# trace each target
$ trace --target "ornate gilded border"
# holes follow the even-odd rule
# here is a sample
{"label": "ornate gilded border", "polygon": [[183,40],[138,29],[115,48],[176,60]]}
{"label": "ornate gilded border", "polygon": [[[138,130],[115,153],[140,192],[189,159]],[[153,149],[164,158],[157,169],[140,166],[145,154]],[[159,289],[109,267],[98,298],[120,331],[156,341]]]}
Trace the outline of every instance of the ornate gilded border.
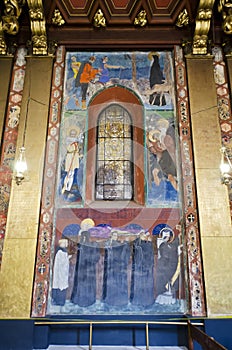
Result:
{"label": "ornate gilded border", "polygon": [[[213,62],[214,70],[214,77],[216,89],[217,97],[217,102],[219,122],[221,130],[222,140],[222,146],[224,146],[231,150],[232,150],[232,127],[231,104],[231,100],[230,91],[228,83],[227,71],[223,53],[222,49],[219,47],[214,47],[213,50],[214,58]],[[232,186],[231,184],[229,188],[228,186],[230,203],[231,216],[232,218]]]}
{"label": "ornate gilded border", "polygon": [[186,241],[185,245],[187,249],[186,256],[188,268],[189,298],[189,313],[193,316],[206,316],[206,309],[204,295],[203,271],[201,257],[200,240],[200,236],[198,224],[198,216],[196,198],[196,194],[194,172],[191,133],[191,125],[189,109],[189,102],[187,86],[187,77],[185,63],[182,49],[177,45],[174,50],[175,56],[176,89],[177,97],[177,112],[179,120],[180,145],[180,149],[182,165],[183,187],[183,215],[185,222],[183,223]]}
{"label": "ornate gilded border", "polygon": [[25,57],[27,50],[22,47],[17,50],[11,78],[11,83],[9,91],[9,97],[7,110],[6,114],[5,125],[2,144],[2,148],[0,170],[0,189],[1,193],[0,198],[0,265],[1,265],[4,241],[5,235],[9,201],[10,201],[11,185],[13,174],[13,164],[15,159],[17,139],[18,137],[18,128],[20,121],[20,115],[24,84],[26,65]]}
{"label": "ornate gilded border", "polygon": [[54,184],[56,176],[58,147],[59,143],[59,129],[61,113],[61,107],[63,88],[64,65],[65,57],[65,48],[60,45],[57,49],[52,81],[51,102],[50,106],[47,141],[45,166],[44,173],[44,180],[42,196],[42,200],[39,231],[36,262],[35,275],[32,310],[32,316],[39,317],[45,316],[49,283],[49,276],[50,258],[52,238],[53,228],[53,220],[54,204],[55,188]]}

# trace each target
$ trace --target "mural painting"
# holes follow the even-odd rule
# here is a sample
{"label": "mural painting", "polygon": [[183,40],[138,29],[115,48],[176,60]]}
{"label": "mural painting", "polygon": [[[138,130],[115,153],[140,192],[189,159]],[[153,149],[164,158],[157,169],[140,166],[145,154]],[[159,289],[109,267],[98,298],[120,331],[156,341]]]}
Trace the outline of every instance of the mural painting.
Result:
{"label": "mural painting", "polygon": [[[175,101],[172,52],[66,52],[66,61],[58,169],[56,189],[54,225],[50,287],[47,314],[67,314],[71,315],[98,314],[158,314],[182,313],[186,311],[184,256],[182,230],[182,211],[180,177],[178,159],[177,134],[175,116]],[[96,142],[95,153],[96,165],[93,173],[86,166],[90,151],[88,145],[90,118],[88,110],[96,95],[105,93],[111,86],[119,86],[136,95],[143,109],[143,143],[142,148],[144,162],[141,170],[145,196],[143,204],[136,202],[134,184],[134,173],[137,171],[133,161],[134,122],[137,118],[116,100],[104,107],[98,115],[90,117],[96,119]],[[86,176],[95,177],[93,188],[94,200],[90,204],[86,199]]]}
{"label": "mural painting", "polygon": [[61,129],[60,155],[59,174],[58,199],[57,201],[60,205],[74,202],[79,203],[82,201],[83,181],[83,170],[84,165],[83,161],[84,149],[84,145],[85,137],[84,139],[85,127],[85,117],[80,113],[75,112],[70,115],[65,115]]}

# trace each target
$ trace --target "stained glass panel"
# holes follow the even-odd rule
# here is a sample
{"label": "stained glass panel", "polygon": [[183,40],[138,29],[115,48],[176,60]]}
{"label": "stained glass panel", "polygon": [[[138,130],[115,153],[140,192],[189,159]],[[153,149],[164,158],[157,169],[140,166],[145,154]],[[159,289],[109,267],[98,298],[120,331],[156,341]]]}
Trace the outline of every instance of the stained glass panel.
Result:
{"label": "stained glass panel", "polygon": [[131,118],[127,111],[119,105],[113,104],[106,108],[100,115],[98,121],[97,143],[98,147],[97,154],[97,165],[96,188],[96,199],[103,200],[130,200],[133,196],[133,188],[132,183],[133,179],[132,156],[132,135]]}

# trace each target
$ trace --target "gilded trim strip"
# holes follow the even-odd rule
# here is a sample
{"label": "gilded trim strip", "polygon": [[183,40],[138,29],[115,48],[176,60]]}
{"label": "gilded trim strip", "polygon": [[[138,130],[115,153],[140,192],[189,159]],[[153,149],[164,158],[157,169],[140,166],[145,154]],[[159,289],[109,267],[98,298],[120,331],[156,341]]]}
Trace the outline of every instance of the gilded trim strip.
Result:
{"label": "gilded trim strip", "polygon": [[[217,101],[219,122],[221,130],[222,142],[222,146],[224,146],[231,150],[232,150],[232,122],[230,92],[228,84],[228,79],[227,74],[226,65],[223,59],[223,50],[219,47],[214,47],[213,50],[214,58],[213,62],[214,70],[214,77],[216,89],[217,97]],[[231,214],[232,219],[232,184],[229,189],[230,208]]]}
{"label": "gilded trim strip", "polygon": [[32,317],[44,317],[46,313],[48,291],[49,285],[49,276],[50,258],[53,229],[53,223],[54,201],[55,192],[54,179],[56,178],[57,164],[57,157],[59,142],[59,129],[61,114],[61,102],[63,90],[63,81],[64,69],[65,51],[64,46],[57,47],[56,60],[54,64],[54,71],[52,81],[51,101],[50,108],[48,128],[48,132],[46,154],[46,159],[44,173],[44,182],[43,187],[41,211],[39,231],[37,252],[37,256],[35,272],[35,278],[32,309]]}
{"label": "gilded trim strip", "polygon": [[184,206],[183,210],[186,241],[187,252],[186,257],[188,266],[189,302],[189,311],[192,316],[206,316],[206,309],[204,295],[205,295],[203,279],[203,271],[201,258],[200,241],[200,237],[198,221],[198,216],[196,198],[196,190],[194,184],[195,183],[193,162],[192,147],[191,132],[189,108],[189,103],[187,86],[186,69],[182,49],[177,45],[174,50],[175,54],[175,68],[177,87],[177,112],[179,119],[180,148],[182,164],[183,186],[183,202]]}
{"label": "gilded trim strip", "polygon": [[0,187],[1,191],[0,212],[0,267],[2,262],[3,247],[5,235],[9,201],[10,201],[11,185],[13,173],[13,166],[15,158],[18,133],[18,128],[20,121],[20,115],[24,83],[25,78],[26,62],[25,58],[26,52],[26,48],[19,48],[16,53],[16,58],[12,72],[11,85],[9,91],[9,99],[5,122],[4,133],[2,141],[2,149],[0,169]]}

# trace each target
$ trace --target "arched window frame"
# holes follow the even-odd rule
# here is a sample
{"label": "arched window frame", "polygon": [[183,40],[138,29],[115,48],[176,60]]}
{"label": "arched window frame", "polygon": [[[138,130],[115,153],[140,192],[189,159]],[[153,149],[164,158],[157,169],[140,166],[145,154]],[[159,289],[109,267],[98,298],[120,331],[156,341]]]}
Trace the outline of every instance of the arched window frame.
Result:
{"label": "arched window frame", "polygon": [[131,117],[131,121],[133,140],[133,169],[134,167],[133,177],[134,191],[133,200],[129,200],[129,202],[139,205],[144,205],[145,201],[145,182],[144,169],[145,165],[144,148],[144,113],[142,104],[137,96],[126,88],[118,86],[113,86],[101,92],[94,97],[89,106],[88,111],[88,139],[86,167],[87,171],[86,176],[86,194],[85,203],[88,205],[97,205],[95,198],[95,178],[97,166],[96,161],[97,145],[96,145],[98,121],[98,117],[104,109],[111,104],[117,104],[123,107],[128,112]]}
{"label": "arched window frame", "polygon": [[118,104],[114,103],[106,107],[98,117],[96,139],[97,148],[96,157],[96,162],[95,191],[95,200],[133,200],[134,185],[133,182],[133,137],[131,117],[124,107]]}

